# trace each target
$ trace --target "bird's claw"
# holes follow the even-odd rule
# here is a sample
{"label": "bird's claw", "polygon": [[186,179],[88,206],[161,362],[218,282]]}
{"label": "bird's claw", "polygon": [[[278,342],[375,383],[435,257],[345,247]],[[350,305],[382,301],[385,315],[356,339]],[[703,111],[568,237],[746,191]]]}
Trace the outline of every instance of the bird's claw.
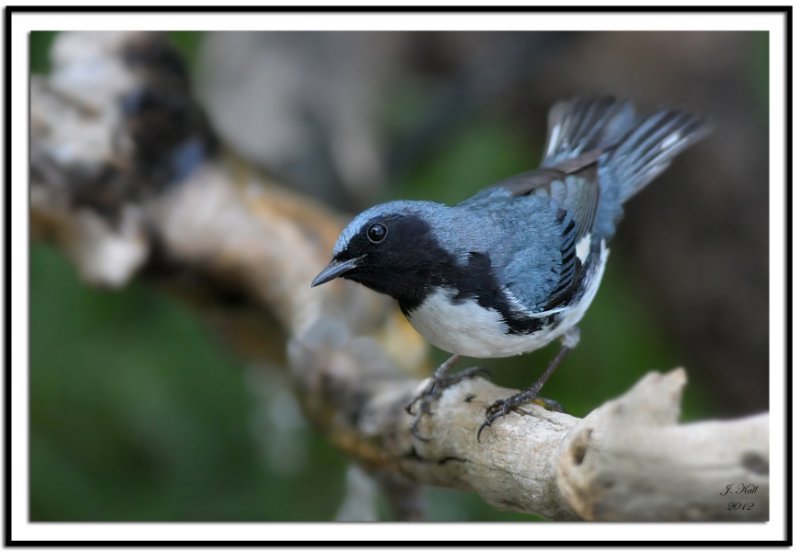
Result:
{"label": "bird's claw", "polygon": [[439,397],[443,390],[443,383],[446,387],[446,379],[438,380],[434,377],[432,377],[426,387],[408,403],[405,407],[406,412],[411,415],[414,415],[413,408],[415,404],[420,403],[420,412],[425,411],[430,415],[430,402],[434,399]]}
{"label": "bird's claw", "polygon": [[524,393],[504,399],[497,400],[487,407],[485,419],[477,431],[477,439],[480,443],[480,438],[482,431],[486,428],[491,426],[495,420],[505,416],[514,409],[524,404],[529,403],[536,404],[549,411],[561,412],[565,411],[561,404],[552,399],[537,396],[530,398]]}
{"label": "bird's claw", "polygon": [[480,437],[483,430],[491,425],[495,420],[508,414],[516,405],[512,401],[513,397],[510,398],[497,400],[487,407],[485,419],[477,431],[477,439],[480,443]]}
{"label": "bird's claw", "polygon": [[[428,441],[431,439],[418,433],[419,425],[423,416],[429,416],[433,414],[432,405],[442,394],[444,390],[461,381],[467,379],[480,375],[488,377],[488,372],[485,368],[471,367],[451,376],[447,376],[440,378],[433,377],[425,388],[405,406],[406,413],[415,416],[410,429],[413,436],[422,441]],[[419,408],[415,413],[412,408],[419,402]]]}

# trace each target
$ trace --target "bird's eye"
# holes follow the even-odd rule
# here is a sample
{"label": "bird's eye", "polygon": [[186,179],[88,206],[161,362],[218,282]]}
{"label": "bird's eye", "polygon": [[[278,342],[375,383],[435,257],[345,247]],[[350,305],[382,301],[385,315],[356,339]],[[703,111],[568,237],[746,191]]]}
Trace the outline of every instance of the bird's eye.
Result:
{"label": "bird's eye", "polygon": [[369,240],[373,243],[380,243],[385,239],[388,232],[386,226],[380,223],[375,223],[370,226],[367,231],[367,236]]}

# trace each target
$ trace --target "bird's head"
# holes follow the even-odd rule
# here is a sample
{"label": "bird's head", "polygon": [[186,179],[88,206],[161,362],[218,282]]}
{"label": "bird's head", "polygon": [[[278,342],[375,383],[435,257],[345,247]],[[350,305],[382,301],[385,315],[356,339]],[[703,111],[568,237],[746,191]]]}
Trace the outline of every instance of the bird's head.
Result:
{"label": "bird's head", "polygon": [[357,282],[376,291],[389,295],[402,302],[422,291],[429,285],[432,272],[436,265],[439,247],[431,230],[431,222],[445,206],[439,204],[426,202],[396,201],[375,206],[355,217],[343,230],[334,247],[332,260],[311,283],[312,287],[323,284],[339,277]]}

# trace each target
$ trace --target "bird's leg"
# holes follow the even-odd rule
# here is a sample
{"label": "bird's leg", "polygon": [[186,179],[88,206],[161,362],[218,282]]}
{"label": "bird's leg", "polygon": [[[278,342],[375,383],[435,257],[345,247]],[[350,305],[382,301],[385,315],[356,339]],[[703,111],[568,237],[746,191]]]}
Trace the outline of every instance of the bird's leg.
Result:
{"label": "bird's leg", "polygon": [[422,416],[432,414],[431,405],[435,400],[439,398],[444,390],[464,379],[473,377],[479,374],[487,374],[486,370],[478,367],[474,367],[463,370],[453,375],[448,375],[449,370],[459,361],[460,355],[454,354],[444,362],[436,368],[429,383],[422,392],[411,400],[406,406],[406,410],[409,414],[413,414],[412,409],[416,403],[420,403],[419,409],[416,413],[411,428],[413,435],[422,440],[428,440],[417,433],[417,429]]}
{"label": "bird's leg", "polygon": [[482,431],[497,419],[504,416],[517,407],[532,402],[538,403],[546,409],[563,412],[561,405],[556,401],[539,397],[539,393],[544,385],[564,359],[569,351],[576,347],[579,340],[579,334],[577,328],[573,328],[562,338],[562,347],[541,376],[527,389],[513,396],[495,401],[487,408],[485,420],[478,429],[477,436],[478,441]]}
{"label": "bird's leg", "polygon": [[564,411],[557,402],[539,397],[539,392],[545,383],[556,369],[571,348],[564,345],[563,344],[557,355],[550,363],[545,371],[535,383],[525,390],[517,394],[507,398],[498,400],[493,403],[487,408],[485,420],[478,429],[477,435],[478,441],[482,431],[487,427],[491,426],[495,420],[506,415],[512,410],[517,407],[534,401],[551,410]]}

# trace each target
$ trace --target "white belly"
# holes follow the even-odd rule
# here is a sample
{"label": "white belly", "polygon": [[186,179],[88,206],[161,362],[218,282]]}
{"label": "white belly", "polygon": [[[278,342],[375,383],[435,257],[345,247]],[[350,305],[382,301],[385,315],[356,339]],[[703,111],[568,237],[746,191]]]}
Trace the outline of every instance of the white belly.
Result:
{"label": "white belly", "polygon": [[554,317],[555,321],[551,326],[545,326],[539,331],[529,334],[510,334],[506,332],[508,328],[498,311],[481,307],[473,300],[466,300],[454,305],[451,299],[456,291],[440,289],[429,295],[421,305],[409,314],[409,322],[432,344],[447,352],[475,358],[494,358],[511,356],[540,349],[561,336],[580,321],[591,303],[599,287],[609,250],[604,248],[594,274],[588,277],[589,284],[578,303]]}

